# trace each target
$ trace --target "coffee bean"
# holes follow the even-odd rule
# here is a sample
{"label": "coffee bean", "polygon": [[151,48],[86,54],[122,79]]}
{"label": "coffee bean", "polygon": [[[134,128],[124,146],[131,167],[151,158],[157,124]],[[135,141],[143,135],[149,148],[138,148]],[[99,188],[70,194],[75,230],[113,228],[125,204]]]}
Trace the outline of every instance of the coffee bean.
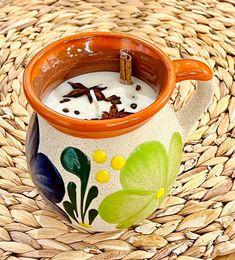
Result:
{"label": "coffee bean", "polygon": [[69,99],[64,99],[59,102],[62,103],[69,102],[71,100]]}
{"label": "coffee bean", "polygon": [[63,110],[62,111],[66,113],[70,112],[69,111],[69,109],[67,108],[63,108]]}
{"label": "coffee bean", "polygon": [[75,109],[74,114],[79,115],[80,113],[77,109],[76,111]]}
{"label": "coffee bean", "polygon": [[136,91],[137,91],[141,90],[141,86],[140,85],[136,85]]}
{"label": "coffee bean", "polygon": [[133,103],[129,106],[133,109],[136,109],[137,108],[137,104],[135,103]]}
{"label": "coffee bean", "polygon": [[108,96],[107,101],[108,101],[112,103],[113,104],[122,104],[122,102],[120,100],[121,97],[114,95],[113,95],[109,97]]}

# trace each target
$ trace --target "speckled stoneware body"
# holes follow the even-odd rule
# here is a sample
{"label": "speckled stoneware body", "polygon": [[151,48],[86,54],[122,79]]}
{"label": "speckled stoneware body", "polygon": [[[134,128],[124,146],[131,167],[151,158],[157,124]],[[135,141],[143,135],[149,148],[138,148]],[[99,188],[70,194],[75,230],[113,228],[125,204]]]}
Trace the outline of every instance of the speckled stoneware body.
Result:
{"label": "speckled stoneware body", "polygon": [[[182,155],[183,139],[210,102],[213,90],[211,82],[212,72],[206,65],[198,61],[190,60],[177,60],[172,62],[161,50],[145,41],[125,34],[102,33],[98,32],[79,34],[62,39],[48,46],[37,54],[28,65],[24,74],[24,91],[29,102],[35,111],[31,118],[27,133],[26,148],[27,162],[34,184],[45,201],[74,224],[88,230],[97,231],[104,231],[127,228],[142,221],[151,215],[170,192],[179,170]],[[120,118],[101,120],[81,120],[68,117],[50,109],[43,104],[42,97],[65,80],[73,76],[94,71],[118,71],[120,51],[124,49],[133,56],[133,74],[143,80],[151,86],[157,94],[157,100],[146,108],[136,113]],[[195,79],[209,82],[200,81],[196,92],[186,106],[175,114],[168,103],[176,82],[186,79]]]}
{"label": "speckled stoneware body", "polygon": [[[118,156],[126,160],[133,150],[141,144],[149,141],[158,140],[168,149],[171,138],[174,132],[181,132],[181,128],[175,115],[168,104],[154,117],[144,125],[130,133],[116,137],[104,139],[88,139],[73,137],[60,132],[47,123],[44,119],[34,114],[31,120],[31,124],[28,130],[28,135],[29,139],[27,143],[28,148],[27,152],[33,154],[36,152],[31,150],[30,146],[37,150],[37,153],[46,155],[47,157],[57,170],[57,174],[50,174],[53,170],[45,164],[47,161],[43,161],[43,168],[41,174],[31,169],[32,177],[35,182],[41,190],[44,195],[44,199],[55,204],[69,217],[63,204],[66,201],[70,201],[67,189],[69,183],[74,182],[76,186],[76,191],[74,197],[76,195],[78,216],[75,215],[76,220],[70,217],[74,224],[84,226],[96,231],[113,230],[116,226],[105,221],[98,215],[90,225],[87,213],[83,224],[80,217],[81,195],[80,197],[81,186],[81,182],[80,178],[65,169],[61,162],[61,153],[68,147],[73,147],[82,151],[90,162],[90,170],[85,196],[86,197],[90,187],[97,187],[97,197],[92,200],[89,209],[97,209],[104,198],[113,193],[122,189],[120,181],[120,170],[115,170],[111,165],[112,159]],[[104,163],[98,163],[93,158],[93,153],[98,150],[107,153],[107,158]],[[108,181],[97,180],[96,175],[100,170],[104,170],[110,175]],[[59,197],[63,198],[60,202],[60,198],[51,200],[51,198],[56,197],[57,192]],[[39,143],[38,149],[31,143]],[[169,117],[171,120],[164,120]],[[34,132],[38,128],[37,134]],[[41,177],[45,180],[40,181]],[[54,177],[54,180],[49,179]]]}

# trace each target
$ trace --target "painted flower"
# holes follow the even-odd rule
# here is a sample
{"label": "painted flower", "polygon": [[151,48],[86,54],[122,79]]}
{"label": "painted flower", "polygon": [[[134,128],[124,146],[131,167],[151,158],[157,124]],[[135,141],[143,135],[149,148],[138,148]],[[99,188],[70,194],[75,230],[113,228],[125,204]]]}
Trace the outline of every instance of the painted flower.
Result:
{"label": "painted flower", "polygon": [[54,165],[51,161],[46,155],[42,153],[38,153],[39,144],[40,138],[39,131],[39,127],[37,115],[34,113],[32,116],[29,127],[28,128],[26,144],[26,150],[28,166],[34,183],[44,200],[58,211],[64,216],[68,218],[67,214],[60,209],[56,204],[61,202],[65,194],[64,182],[60,174]]}
{"label": "painted flower", "polygon": [[31,116],[30,122],[27,130],[26,143],[26,149],[27,161],[30,167],[32,165],[33,161],[35,158],[38,151],[39,143],[39,128],[38,119],[36,113],[33,113]]}
{"label": "painted flower", "polygon": [[33,172],[32,178],[35,185],[44,195],[47,199],[54,203],[60,203],[62,200],[64,196],[65,192],[64,183],[62,178],[60,174],[56,168],[46,155],[42,153],[37,153],[37,154],[32,163],[31,168],[32,174]]}
{"label": "painted flower", "polygon": [[117,224],[116,228],[126,228],[145,219],[154,212],[162,201],[169,193],[178,173],[181,161],[182,147],[182,139],[180,134],[176,132],[172,137],[168,153],[160,142],[156,141],[145,142],[136,148],[129,157],[120,172],[120,182],[123,189],[113,193],[106,197],[101,203],[98,210],[102,219],[108,223]]}

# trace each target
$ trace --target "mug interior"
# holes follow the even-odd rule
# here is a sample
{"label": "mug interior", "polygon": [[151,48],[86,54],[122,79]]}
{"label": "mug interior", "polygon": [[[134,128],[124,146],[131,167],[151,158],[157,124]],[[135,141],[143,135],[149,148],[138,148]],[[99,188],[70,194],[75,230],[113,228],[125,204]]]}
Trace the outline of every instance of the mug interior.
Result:
{"label": "mug interior", "polygon": [[138,40],[126,38],[115,35],[107,36],[94,35],[86,38],[86,36],[63,41],[46,52],[42,54],[41,58],[36,62],[32,72],[36,76],[31,80],[31,85],[36,96],[40,99],[47,95],[56,87],[61,83],[70,78],[79,75],[91,72],[102,71],[109,71],[120,72],[120,53],[127,51],[132,57],[132,61],[133,75],[149,84],[154,90],[158,96],[165,86],[167,75],[167,69],[159,53],[138,41]]}
{"label": "mug interior", "polygon": [[[174,88],[175,76],[172,62],[160,49],[148,42],[133,36],[119,33],[96,32],[73,35],[57,41],[47,46],[34,56],[25,69],[23,80],[23,84],[26,97],[34,110],[50,123],[53,126],[64,133],[79,137],[88,138],[105,138],[115,136],[129,132],[135,129],[143,124],[158,112],[169,100]],[[136,113],[126,116],[128,117],[103,120],[85,120],[73,118],[67,116],[59,113],[45,106],[42,101],[43,97],[51,92],[55,88],[64,81],[72,77],[90,72],[103,71],[114,71],[119,72],[120,66],[120,53],[126,51],[132,56],[132,74],[149,84],[155,91],[157,95],[157,99],[148,107]]]}

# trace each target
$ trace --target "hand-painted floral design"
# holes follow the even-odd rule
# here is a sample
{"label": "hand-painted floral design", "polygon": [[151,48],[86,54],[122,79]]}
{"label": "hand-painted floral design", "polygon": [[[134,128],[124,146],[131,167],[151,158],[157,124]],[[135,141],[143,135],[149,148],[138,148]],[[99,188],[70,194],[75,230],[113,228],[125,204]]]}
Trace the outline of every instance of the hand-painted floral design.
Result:
{"label": "hand-painted floral design", "polygon": [[177,132],[173,134],[170,144],[168,154],[161,142],[155,141],[145,142],[137,147],[128,158],[120,172],[120,181],[123,189],[113,193],[106,197],[101,203],[98,210],[101,218],[108,223],[117,224],[116,228],[126,228],[146,218],[154,212],[162,201],[169,193],[178,173],[181,161],[182,147],[182,139],[180,134]]}
{"label": "hand-painted floral design", "polygon": [[56,168],[46,155],[42,153],[37,153],[37,154],[31,166],[31,171],[33,172],[33,176],[32,177],[35,185],[44,195],[47,199],[54,203],[60,203],[62,200],[64,196],[65,192],[64,183],[62,178],[60,174]]}
{"label": "hand-painted floral design", "polygon": [[36,114],[34,113],[31,118],[31,120],[28,128],[26,144],[26,150],[28,166],[32,177],[32,179],[39,192],[43,198],[50,206],[54,207],[57,211],[68,219],[67,214],[58,207],[55,203],[60,203],[63,199],[65,192],[64,183],[62,178],[60,174],[54,165],[46,155],[42,153],[38,153],[39,142],[40,140],[38,119]]}
{"label": "hand-painted floral design", "polygon": [[29,125],[28,126],[26,140],[26,147],[27,163],[31,165],[38,151],[39,143],[39,128],[38,119],[36,113],[33,113],[31,116]]}
{"label": "hand-painted floral design", "polygon": [[[64,208],[69,215],[73,219],[81,225],[85,227],[89,227],[97,216],[99,212],[95,209],[88,210],[92,201],[98,196],[98,188],[95,186],[91,186],[88,191],[87,195],[85,200],[85,195],[90,174],[90,168],[91,170],[90,162],[89,158],[80,150],[76,148],[72,147],[66,147],[63,151],[61,155],[61,163],[65,170],[77,176],[80,180],[81,185],[80,188],[80,211],[78,214],[77,205],[77,185],[73,182],[68,182],[67,188],[68,194],[70,201],[64,201],[63,204]],[[88,224],[85,222],[85,218],[88,211]],[[81,222],[79,222],[79,213],[80,215]]]}

